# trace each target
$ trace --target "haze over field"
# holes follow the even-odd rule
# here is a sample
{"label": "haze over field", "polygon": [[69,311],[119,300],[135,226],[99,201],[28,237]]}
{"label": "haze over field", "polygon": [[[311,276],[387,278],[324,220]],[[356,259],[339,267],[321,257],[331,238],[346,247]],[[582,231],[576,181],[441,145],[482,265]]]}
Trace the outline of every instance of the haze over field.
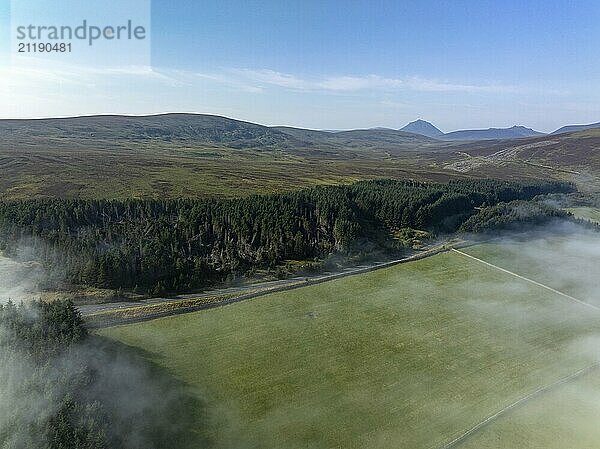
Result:
{"label": "haze over field", "polygon": [[[44,280],[42,265],[33,262],[22,263],[0,256],[0,380],[0,448],[46,448],[53,439],[65,438],[72,425],[77,436],[70,434],[68,442],[80,441],[92,435],[87,447],[112,449],[119,447],[135,449],[184,447],[188,439],[189,421],[201,408],[196,399],[190,399],[185,387],[167,375],[144,362],[141,355],[123,346],[116,345],[94,336],[75,343],[63,351],[35,354],[58,337],[52,331],[45,334],[33,351],[28,340],[39,331],[47,317],[41,318],[43,311],[33,303],[41,296],[38,283]],[[2,309],[9,301],[18,304],[18,313],[24,313],[24,329],[16,333],[6,318],[16,312]],[[20,252],[28,252],[29,248],[24,245]],[[107,420],[111,425],[102,428]],[[101,434],[92,433],[101,428]]]}
{"label": "haze over field", "polygon": [[[413,447],[440,447],[491,415],[541,387],[599,361],[600,313],[526,280],[539,282],[600,307],[595,280],[600,274],[595,263],[586,263],[600,258],[600,238],[597,233],[571,224],[559,224],[527,234],[521,233],[460,250],[500,268],[451,252],[408,264],[285,293],[278,293],[231,307],[105,330],[101,334],[147,350],[150,360],[173,367],[188,382],[203,389],[216,430],[213,448],[305,446],[326,447],[389,447],[399,440]],[[483,447],[497,447],[498,438],[509,446],[527,443],[517,438],[529,435],[553,449],[568,440],[570,449],[583,449],[600,434],[577,436],[570,431],[554,441],[534,428],[540,417],[527,410],[539,411],[538,404],[566,394],[570,398],[597,396],[598,371],[592,371],[583,378],[531,399],[515,413],[523,421],[514,421],[511,410],[479,432],[472,441],[483,441]],[[591,430],[600,410],[600,402],[585,400],[586,414],[576,427]],[[544,412],[547,427],[566,425],[562,411],[572,403]],[[527,278],[522,280],[501,270],[506,268]],[[199,348],[195,341],[208,342]]]}
{"label": "haze over field", "polygon": [[600,445],[600,121],[600,1],[362,0],[102,0],[0,0],[0,449],[598,449]]}

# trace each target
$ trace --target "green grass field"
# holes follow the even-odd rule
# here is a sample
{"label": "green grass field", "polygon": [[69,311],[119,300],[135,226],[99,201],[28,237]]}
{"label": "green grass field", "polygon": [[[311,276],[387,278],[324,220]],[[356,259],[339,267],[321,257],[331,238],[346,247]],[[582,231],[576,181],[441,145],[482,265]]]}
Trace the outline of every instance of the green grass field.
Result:
{"label": "green grass field", "polygon": [[574,448],[581,449],[596,449],[600,440],[600,430],[597,421],[600,411],[600,375],[596,374],[585,377],[541,397],[515,410],[510,414],[499,419],[466,442],[461,448],[466,449],[495,449],[500,447],[515,448],[533,448],[556,449]]}
{"label": "green grass field", "polygon": [[[453,252],[407,264],[261,298],[221,308],[98,331],[102,335],[142,351],[147,359],[189,386],[204,405],[203,416],[192,428],[197,438],[177,447],[202,447],[200,440],[215,448],[437,448],[487,416],[524,395],[597,360],[589,343],[600,330],[599,314],[540,287]],[[581,248],[578,242],[562,237],[555,239],[533,239],[528,242],[493,243],[468,248],[464,251],[541,281],[557,281],[555,288],[571,288],[568,294],[589,294],[593,289],[574,288],[576,270],[560,277],[542,263],[548,253],[574,261]],[[537,427],[542,421],[536,411],[544,407],[534,400],[473,437],[469,447],[551,447],[542,445],[515,444],[531,432],[539,434],[541,442],[549,439]],[[556,406],[569,391],[559,391],[540,399]],[[587,439],[570,439],[569,449],[586,448]],[[559,408],[544,422],[560,418]],[[513,417],[520,413],[529,413],[528,421]],[[597,393],[598,380],[590,379],[592,389]],[[600,264],[590,264],[598,277]]]}

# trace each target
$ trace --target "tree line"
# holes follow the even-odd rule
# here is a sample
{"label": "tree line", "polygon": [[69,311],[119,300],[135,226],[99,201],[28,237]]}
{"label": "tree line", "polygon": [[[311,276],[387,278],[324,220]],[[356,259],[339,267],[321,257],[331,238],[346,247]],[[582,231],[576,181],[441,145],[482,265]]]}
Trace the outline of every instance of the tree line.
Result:
{"label": "tree line", "polygon": [[117,289],[130,289],[149,294],[189,291],[261,268],[272,269],[287,260],[313,260],[337,253],[350,254],[366,247],[393,248],[392,233],[405,227],[440,232],[453,232],[480,207],[516,200],[529,200],[538,195],[574,191],[573,184],[560,182],[512,182],[489,180],[459,180],[446,183],[427,183],[411,181],[375,180],[340,186],[316,187],[293,192],[233,199],[113,200],[52,199],[0,202],[0,250],[15,258],[24,246],[51,273],[60,273],[69,283]]}
{"label": "tree line", "polygon": [[460,228],[461,232],[486,233],[491,231],[506,230],[517,230],[533,226],[545,224],[553,220],[562,219],[570,217],[569,213],[565,211],[542,203],[518,200],[507,203],[503,202],[495,205],[484,208],[464,222]]}
{"label": "tree line", "polygon": [[459,228],[459,232],[483,234],[496,233],[500,231],[529,231],[538,226],[567,221],[572,224],[576,224],[578,227],[596,231],[600,231],[600,224],[584,219],[575,217],[569,212],[543,202],[517,200],[507,203],[501,203],[483,208],[466,220]]}

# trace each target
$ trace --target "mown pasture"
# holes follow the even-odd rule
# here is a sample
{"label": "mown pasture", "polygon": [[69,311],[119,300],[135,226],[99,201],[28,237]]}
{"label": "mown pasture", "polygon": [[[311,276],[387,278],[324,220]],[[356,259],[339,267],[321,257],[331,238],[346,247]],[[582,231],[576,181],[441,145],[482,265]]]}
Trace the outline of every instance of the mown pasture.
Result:
{"label": "mown pasture", "polygon": [[[439,448],[494,412],[525,395],[596,361],[593,341],[600,332],[600,312],[533,284],[455,252],[447,252],[427,259],[205,311],[101,330],[100,334],[139,350],[150,362],[164,368],[190,387],[204,407],[194,431],[204,446],[218,448]],[[550,236],[535,235],[471,246],[464,252],[598,305],[591,282],[600,275],[599,253],[600,239],[594,234],[568,232]],[[564,423],[559,411],[541,416],[544,401],[551,405],[571,396],[569,392],[579,381],[598,394],[598,374],[592,373],[584,379],[559,388],[501,417],[465,442],[463,447],[551,447],[540,443],[548,441],[541,424],[554,431]],[[588,448],[590,439],[569,431],[569,448]],[[178,447],[204,447],[194,440]],[[579,405],[568,402],[560,406],[564,411]],[[527,445],[527,434],[540,437]],[[583,419],[594,420],[594,415],[579,413]],[[579,423],[582,430],[594,422]]]}

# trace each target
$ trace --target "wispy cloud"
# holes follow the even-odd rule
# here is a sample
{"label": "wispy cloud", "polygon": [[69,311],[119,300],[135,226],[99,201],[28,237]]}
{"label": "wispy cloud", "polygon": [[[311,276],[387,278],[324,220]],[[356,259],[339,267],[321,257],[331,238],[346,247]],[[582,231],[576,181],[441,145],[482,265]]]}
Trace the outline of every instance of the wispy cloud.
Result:
{"label": "wispy cloud", "polygon": [[249,93],[259,93],[274,87],[297,91],[344,93],[371,91],[376,92],[399,92],[406,91],[429,92],[498,93],[517,93],[526,91],[520,87],[495,83],[476,84],[444,81],[415,76],[392,78],[375,74],[303,77],[293,74],[266,69],[222,69],[209,72],[157,68],[137,65],[110,67],[99,67],[64,64],[31,58],[26,60],[22,59],[20,63],[0,70],[5,86],[32,82],[36,78],[51,82],[79,85],[84,84],[93,85],[95,80],[127,77],[158,82],[172,86],[192,86],[202,81],[214,83]]}
{"label": "wispy cloud", "polygon": [[287,74],[271,70],[259,70],[244,69],[240,70],[236,70],[230,71],[235,75],[241,78],[258,84],[276,86],[293,89],[302,90],[306,90],[311,88],[311,84],[309,81],[302,79],[290,74]]}
{"label": "wispy cloud", "polygon": [[495,83],[483,84],[465,84],[439,81],[417,77],[411,77],[406,80],[406,85],[415,90],[429,92],[468,92],[475,93],[479,92],[498,93],[520,93],[526,91],[527,89],[518,86],[497,84]]}
{"label": "wispy cloud", "polygon": [[[548,117],[551,111],[556,110],[552,125],[537,127],[550,128],[556,123],[578,120],[583,122],[598,109],[589,107],[567,119],[558,118],[571,110],[558,105],[566,101],[550,103],[559,90],[552,86],[517,86],[491,82],[466,82],[442,80],[419,76],[383,76],[379,74],[303,75],[264,69],[238,68],[216,68],[204,70],[184,70],[137,65],[98,67],[31,59],[0,68],[0,117],[26,117],[59,116],[104,113],[127,113],[136,114],[171,111],[209,112],[268,123],[302,124],[314,128],[343,128],[367,126],[398,126],[399,122],[423,116],[449,128],[465,126],[461,123],[504,123],[508,119],[535,124],[538,117]],[[539,101],[548,107],[520,106],[521,101],[534,102]],[[443,121],[458,114],[465,115],[461,122]],[[585,92],[586,103],[592,104],[594,97]],[[312,106],[307,108],[308,98]]]}
{"label": "wispy cloud", "polygon": [[265,90],[261,87],[242,78],[226,73],[219,73],[221,72],[213,73],[189,72],[179,72],[178,75],[184,77],[193,83],[194,80],[201,80],[215,83],[244,92],[251,93],[260,93]]}
{"label": "wispy cloud", "polygon": [[274,86],[296,90],[326,91],[339,92],[350,92],[370,90],[377,91],[398,91],[407,90],[429,92],[461,92],[516,93],[522,91],[520,87],[493,83],[483,84],[456,83],[418,77],[391,78],[373,74],[358,76],[352,75],[332,76],[312,78],[304,78],[294,75],[266,69],[260,70],[243,69],[232,72],[263,87]]}
{"label": "wispy cloud", "polygon": [[165,82],[176,83],[177,79],[147,66],[137,66],[133,65],[127,66],[101,67],[79,65],[50,61],[46,59],[26,58],[22,57],[18,62],[4,67],[0,67],[1,83],[3,87],[13,87],[22,86],[35,87],[38,83],[64,85],[82,85],[93,86],[96,80],[101,78],[108,79],[113,78],[120,79],[128,77],[159,80]]}
{"label": "wispy cloud", "polygon": [[376,75],[369,75],[367,76],[339,76],[326,78],[317,82],[317,87],[325,90],[340,91],[376,90],[393,90],[405,88],[405,84],[402,80],[386,78]]}

